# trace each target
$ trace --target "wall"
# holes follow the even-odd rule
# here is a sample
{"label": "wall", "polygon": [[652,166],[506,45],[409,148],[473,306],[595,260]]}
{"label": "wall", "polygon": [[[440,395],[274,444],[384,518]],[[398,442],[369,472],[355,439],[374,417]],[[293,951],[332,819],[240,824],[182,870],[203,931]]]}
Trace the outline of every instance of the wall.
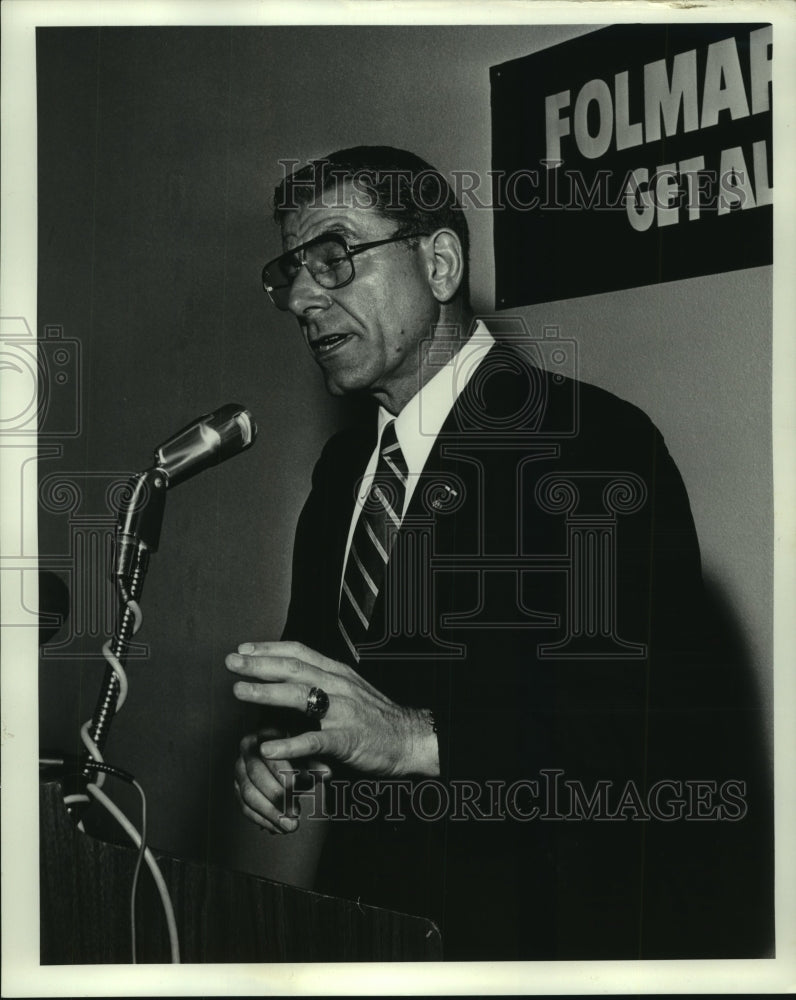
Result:
{"label": "wall", "polygon": [[[42,561],[73,563],[76,517],[108,515],[103,495],[108,482],[149,465],[153,448],[190,419],[232,399],[249,405],[261,429],[256,449],[170,493],[160,550],[153,559],[143,599],[145,622],[139,636],[149,653],[130,664],[130,697],[111,731],[106,755],[138,776],[150,794],[151,841],[174,854],[230,861],[225,844],[235,812],[231,799],[231,763],[251,717],[234,702],[223,659],[241,640],[278,636],[286,608],[292,533],[320,446],[346,416],[345,406],[329,399],[290,319],[272,310],[260,286],[260,268],[280,247],[268,207],[280,159],[300,160],[351,144],[382,142],[414,149],[442,170],[465,169],[484,174],[490,168],[489,66],[591,30],[577,27],[255,29],[47,29],[39,34],[39,330],[56,323],[82,350],[81,435],[65,441],[62,457],[41,460],[40,477],[77,474],[84,503],[79,510],[40,513]],[[552,323],[579,343],[579,375],[641,405],[661,427],[688,486],[714,596],[748,656],[766,700],[771,682],[772,526],[770,420],[771,269],[753,270],[521,309],[532,332]],[[40,672],[41,745],[73,749],[79,725],[92,714],[103,668],[96,654],[104,637],[87,627],[69,643],[56,638]],[[477,308],[492,312],[491,213],[472,210],[473,292]],[[233,860],[300,879],[302,872],[284,867],[285,843],[246,838],[249,852]]]}

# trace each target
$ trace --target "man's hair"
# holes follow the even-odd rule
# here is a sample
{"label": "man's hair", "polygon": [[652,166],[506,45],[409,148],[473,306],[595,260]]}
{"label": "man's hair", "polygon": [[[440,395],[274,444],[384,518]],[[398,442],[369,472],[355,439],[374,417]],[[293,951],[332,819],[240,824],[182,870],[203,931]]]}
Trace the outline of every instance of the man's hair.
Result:
{"label": "man's hair", "polygon": [[465,215],[444,175],[414,153],[388,146],[358,146],[331,153],[323,158],[311,161],[283,178],[274,191],[274,220],[281,224],[286,214],[310,204],[331,207],[341,202],[343,184],[352,181],[357,205],[375,209],[384,217],[397,223],[396,235],[407,233],[430,234],[441,228],[452,229],[461,241],[465,273],[458,292],[469,305],[469,232]]}

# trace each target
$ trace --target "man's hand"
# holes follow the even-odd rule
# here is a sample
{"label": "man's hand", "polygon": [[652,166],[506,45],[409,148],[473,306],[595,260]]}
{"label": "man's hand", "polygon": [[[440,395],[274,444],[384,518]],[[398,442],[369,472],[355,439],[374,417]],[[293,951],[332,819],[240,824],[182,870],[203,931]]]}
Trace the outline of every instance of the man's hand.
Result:
{"label": "man's hand", "polygon": [[282,708],[291,708],[305,715],[308,696],[313,687],[321,688],[329,696],[329,709],[320,723],[321,729],[286,738],[264,741],[260,748],[263,766],[273,775],[272,764],[307,757],[337,760],[360,772],[385,777],[413,775],[435,776],[439,774],[438,748],[429,713],[397,705],[345,664],[328,658],[302,644],[293,642],[244,643],[225,659],[227,667],[245,679],[234,683],[233,692],[242,701]]}
{"label": "man's hand", "polygon": [[235,766],[235,790],[244,815],[256,824],[272,833],[294,832],[298,826],[299,804],[295,797],[298,784],[311,777],[315,780],[328,778],[330,771],[328,766],[316,761],[292,761],[281,759],[263,760],[259,752],[260,742],[284,735],[275,729],[262,729],[258,733],[245,736],[240,745],[240,753]]}

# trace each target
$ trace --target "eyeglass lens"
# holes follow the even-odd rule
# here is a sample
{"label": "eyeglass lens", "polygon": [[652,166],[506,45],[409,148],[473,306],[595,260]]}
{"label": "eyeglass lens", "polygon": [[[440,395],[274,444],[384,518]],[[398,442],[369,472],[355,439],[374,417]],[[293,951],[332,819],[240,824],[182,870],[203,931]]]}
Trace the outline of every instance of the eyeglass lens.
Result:
{"label": "eyeglass lens", "polygon": [[346,283],[352,277],[352,260],[343,245],[334,239],[320,241],[309,246],[299,253],[286,253],[266,268],[263,276],[266,286],[277,305],[281,308],[287,308],[290,288],[302,266],[306,266],[315,281],[324,288],[332,289]]}

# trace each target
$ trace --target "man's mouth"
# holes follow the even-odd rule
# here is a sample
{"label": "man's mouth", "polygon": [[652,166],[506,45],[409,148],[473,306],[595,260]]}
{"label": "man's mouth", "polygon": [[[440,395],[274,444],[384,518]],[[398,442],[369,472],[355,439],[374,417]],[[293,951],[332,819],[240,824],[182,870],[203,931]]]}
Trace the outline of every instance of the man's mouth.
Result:
{"label": "man's mouth", "polygon": [[342,334],[331,334],[322,336],[311,342],[311,348],[316,355],[326,355],[338,348],[352,337],[352,335],[344,333]]}

